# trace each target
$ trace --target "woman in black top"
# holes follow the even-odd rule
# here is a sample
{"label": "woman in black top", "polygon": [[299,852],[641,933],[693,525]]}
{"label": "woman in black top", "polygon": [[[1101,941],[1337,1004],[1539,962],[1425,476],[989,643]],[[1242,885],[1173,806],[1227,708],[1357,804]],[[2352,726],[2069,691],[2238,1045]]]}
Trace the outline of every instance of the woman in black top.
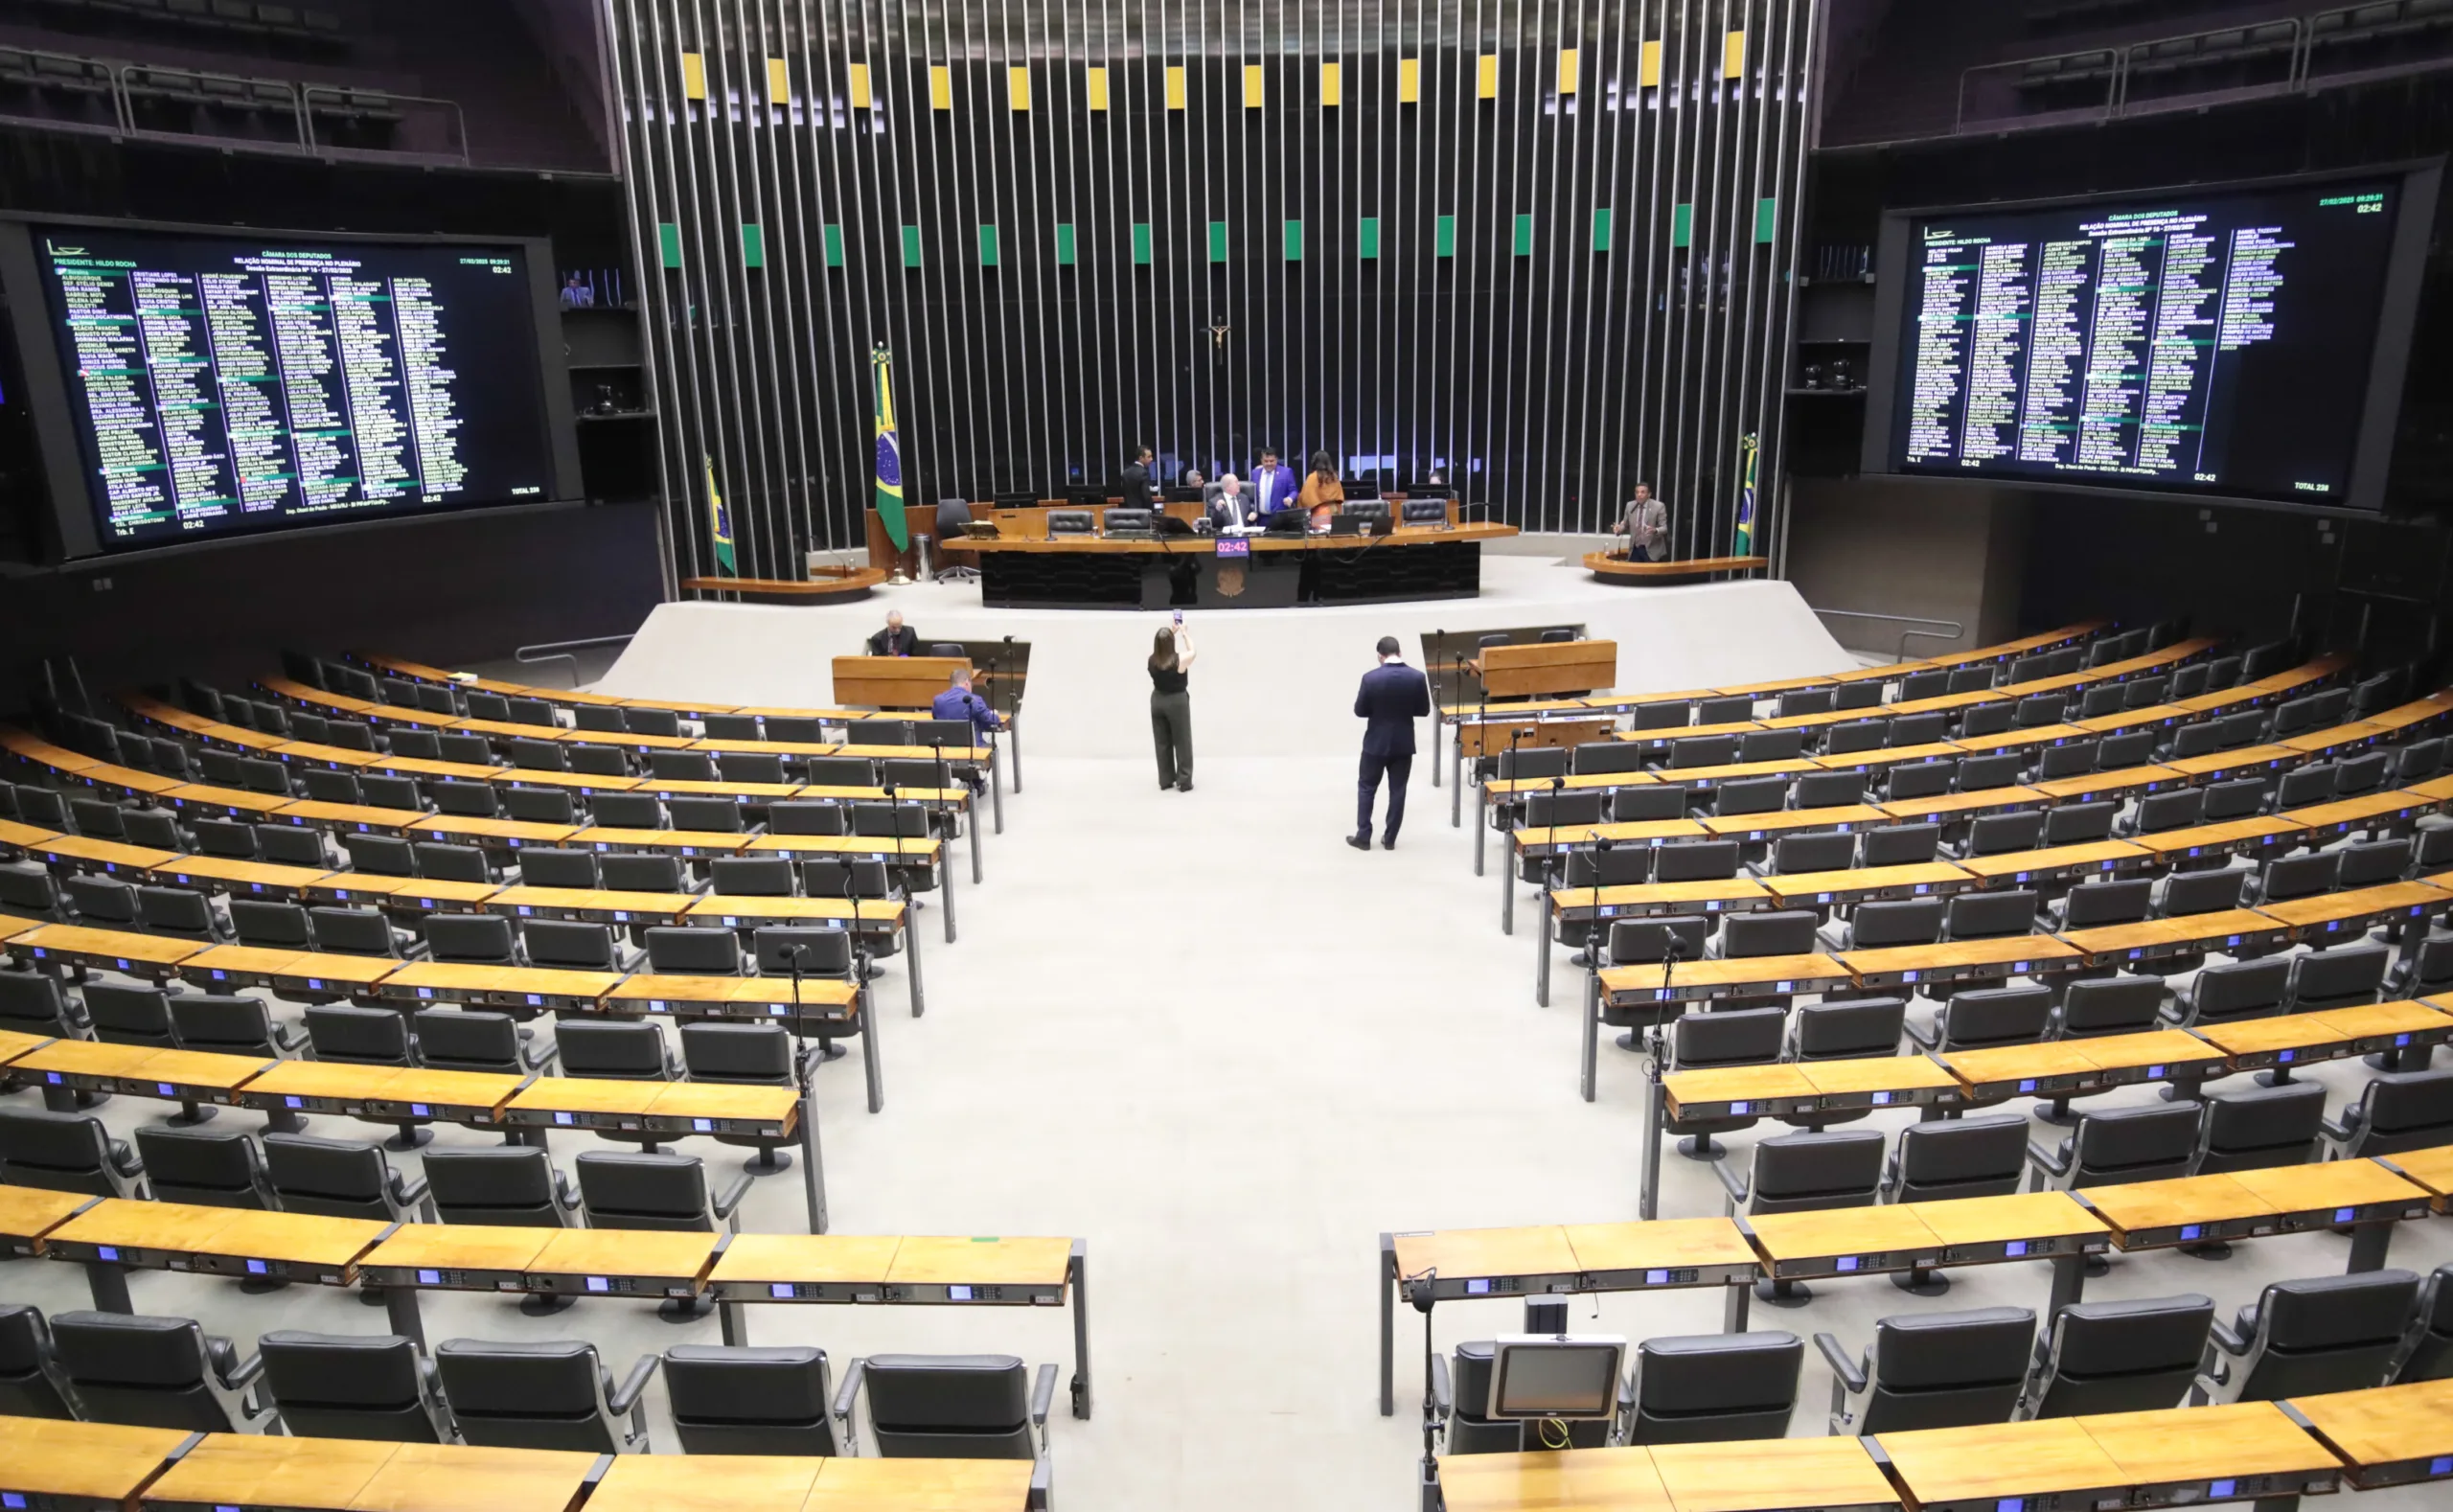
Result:
{"label": "woman in black top", "polygon": [[1191,791],[1193,764],[1187,674],[1198,653],[1186,630],[1180,622],[1175,628],[1158,630],[1148,664],[1152,683],[1151,717],[1160,788]]}

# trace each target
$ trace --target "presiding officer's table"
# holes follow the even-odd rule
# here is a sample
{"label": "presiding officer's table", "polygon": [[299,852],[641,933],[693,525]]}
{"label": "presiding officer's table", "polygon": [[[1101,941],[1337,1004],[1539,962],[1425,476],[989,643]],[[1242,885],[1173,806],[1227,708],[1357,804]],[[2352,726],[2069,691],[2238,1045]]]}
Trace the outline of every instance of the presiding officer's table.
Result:
{"label": "presiding officer's table", "polygon": [[1089,535],[1038,539],[950,538],[939,544],[949,558],[970,553],[981,572],[982,602],[989,607],[1050,607],[1093,608],[1280,607],[1305,604],[1370,603],[1479,596],[1480,543],[1519,534],[1515,526],[1475,523],[1425,528],[1400,528],[1383,537],[1295,536],[1111,538]]}

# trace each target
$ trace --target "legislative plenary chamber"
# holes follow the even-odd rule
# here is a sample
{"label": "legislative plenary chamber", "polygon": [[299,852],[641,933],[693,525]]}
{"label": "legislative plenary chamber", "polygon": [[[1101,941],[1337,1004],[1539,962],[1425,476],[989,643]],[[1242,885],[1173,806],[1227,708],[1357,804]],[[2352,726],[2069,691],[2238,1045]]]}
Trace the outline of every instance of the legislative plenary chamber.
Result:
{"label": "legislative plenary chamber", "polygon": [[0,8],[0,1512],[2133,1512],[2183,1506],[2439,1512],[2453,1504],[2453,7],[2431,0],[1582,0],[1572,5],[822,4],[793,0],[32,0]]}

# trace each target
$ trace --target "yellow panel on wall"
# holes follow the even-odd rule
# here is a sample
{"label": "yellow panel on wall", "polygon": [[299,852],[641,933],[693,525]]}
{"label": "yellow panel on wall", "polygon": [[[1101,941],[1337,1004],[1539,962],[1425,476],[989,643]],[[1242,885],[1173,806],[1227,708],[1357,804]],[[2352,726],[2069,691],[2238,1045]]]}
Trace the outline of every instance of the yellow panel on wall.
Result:
{"label": "yellow panel on wall", "polygon": [[1641,45],[1639,64],[1639,87],[1656,87],[1661,83],[1662,61],[1662,43],[1658,39],[1644,41]]}
{"label": "yellow panel on wall", "polygon": [[950,68],[932,65],[928,69],[928,88],[931,109],[950,111],[952,107],[952,94]]}
{"label": "yellow panel on wall", "polygon": [[851,104],[857,109],[870,109],[875,104],[869,64],[855,63],[848,66],[848,90]]}
{"label": "yellow panel on wall", "polygon": [[1324,106],[1338,106],[1341,104],[1341,64],[1332,61],[1320,64],[1319,103]]}
{"label": "yellow panel on wall", "polygon": [[1086,93],[1088,108],[1094,111],[1106,111],[1109,107],[1109,70],[1104,67],[1095,66],[1088,69]]}
{"label": "yellow panel on wall", "polygon": [[1743,30],[1730,31],[1725,37],[1724,56],[1724,74],[1726,78],[1738,78],[1743,74],[1745,67],[1747,34]]}
{"label": "yellow panel on wall", "polygon": [[1478,57],[1478,72],[1477,94],[1479,99],[1496,99],[1499,92],[1500,60],[1496,55],[1488,55]]}
{"label": "yellow panel on wall", "polygon": [[767,91],[769,104],[789,104],[791,89],[789,66],[786,59],[770,57],[766,59]]}
{"label": "yellow panel on wall", "polygon": [[1243,71],[1243,103],[1247,108],[1261,108],[1265,103],[1265,67],[1257,64],[1247,64]]}
{"label": "yellow panel on wall", "polygon": [[1557,91],[1563,95],[1576,93],[1578,86],[1578,52],[1574,49],[1562,49],[1558,57]]}
{"label": "yellow panel on wall", "polygon": [[1184,110],[1187,106],[1188,92],[1187,72],[1183,65],[1170,65],[1165,68],[1164,80],[1164,99],[1166,108],[1170,110]]}
{"label": "yellow panel on wall", "polygon": [[1028,68],[1020,66],[1015,66],[1008,69],[1009,86],[1009,101],[1012,110],[1026,111],[1031,108],[1031,81]]}
{"label": "yellow panel on wall", "polygon": [[1397,65],[1397,99],[1400,103],[1420,103],[1420,61],[1415,58],[1401,58]]}
{"label": "yellow panel on wall", "polygon": [[696,101],[705,101],[707,93],[705,63],[701,54],[684,52],[680,56],[684,98]]}

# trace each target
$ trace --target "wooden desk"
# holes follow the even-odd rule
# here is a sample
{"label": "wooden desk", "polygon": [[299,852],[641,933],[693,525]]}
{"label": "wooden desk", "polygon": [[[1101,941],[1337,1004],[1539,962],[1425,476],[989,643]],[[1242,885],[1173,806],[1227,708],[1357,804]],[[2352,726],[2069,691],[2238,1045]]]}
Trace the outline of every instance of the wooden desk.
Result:
{"label": "wooden desk", "polygon": [[892,710],[928,709],[936,696],[949,689],[954,672],[974,673],[969,657],[838,655],[832,660],[833,698],[842,704]]}
{"label": "wooden desk", "polygon": [[295,765],[325,769],[356,771],[382,760],[378,753],[311,742],[290,740],[274,746],[269,754]]}
{"label": "wooden desk", "polygon": [[315,1282],[345,1287],[355,1280],[355,1262],[391,1226],[383,1222],[292,1213],[235,1210],[232,1222],[215,1230],[190,1257],[194,1270],[204,1273]]}
{"label": "wooden desk", "polygon": [[1850,974],[1838,958],[1819,953],[1813,954],[1682,961],[1669,968],[1651,964],[1605,968],[1597,974],[1600,999],[1613,1008],[1730,996],[1788,995],[1822,991],[1827,986],[1850,981]]}
{"label": "wooden desk", "polygon": [[192,782],[168,790],[160,796],[188,817],[235,817],[253,822],[264,822],[293,800],[287,797],[259,793],[246,790]]}
{"label": "wooden desk", "polygon": [[1562,1230],[1579,1269],[1582,1290],[1618,1291],[1656,1287],[1748,1284],[1760,1272],[1755,1253],[1737,1225],[1729,1218],[1712,1217],[1644,1222],[1566,1226]]}
{"label": "wooden desk", "polygon": [[277,812],[279,820],[296,827],[309,827],[342,833],[397,835],[424,814],[424,810],[308,800],[298,800],[283,805]]}
{"label": "wooden desk", "polygon": [[0,819],[0,855],[20,855],[28,844],[46,841],[57,837],[58,833],[39,826],[26,824],[13,819]]}
{"label": "wooden desk", "polygon": [[2134,1488],[2131,1504],[2165,1504],[2318,1494],[2335,1490],[2342,1467],[2326,1448],[2298,1428],[2276,1403],[2263,1401],[2076,1417],[2073,1420],[2121,1470]]}
{"label": "wooden desk", "polygon": [[551,1238],[566,1230],[528,1226],[404,1224],[360,1257],[359,1268],[364,1286],[386,1289],[412,1288],[522,1293],[532,1262]]}
{"label": "wooden desk", "polygon": [[2453,1209],[2453,1144],[2376,1158],[2383,1164],[2427,1190],[2435,1199],[2434,1207],[2441,1213]]}
{"label": "wooden desk", "polygon": [[535,1079],[507,1101],[503,1116],[513,1125],[544,1128],[572,1127],[662,1134],[676,1138],[694,1134],[730,1134],[784,1138],[797,1127],[798,1094],[793,1088],[549,1077]]}
{"label": "wooden desk", "polygon": [[888,900],[860,900],[853,902],[828,898],[713,894],[700,896],[688,911],[688,923],[736,928],[766,925],[813,924],[840,927],[857,922],[862,934],[891,933],[903,924],[905,905]]}
{"label": "wooden desk", "polygon": [[2125,1505],[2129,1478],[2075,1419],[2060,1419],[1879,1434],[1874,1439],[1891,1462],[1892,1477],[1923,1512],[1994,1512],[2035,1504],[2033,1499],[2055,1497],[2052,1506]]}
{"label": "wooden desk", "polygon": [[1913,1213],[1941,1244],[1937,1262],[1944,1266],[2041,1258],[2100,1251],[2109,1246],[2109,1226],[2064,1192],[2049,1191],[1990,1197],[1935,1201],[1901,1204],[1902,1210]]}
{"label": "wooden desk", "polygon": [[2056,967],[2066,969],[2077,963],[2077,951],[2050,935],[2027,935],[1841,952],[1835,958],[1847,970],[1857,986],[1866,988],[1927,984],[1988,976],[2030,974]]}
{"label": "wooden desk", "polygon": [[56,1041],[11,1063],[11,1068],[41,1085],[168,1099],[189,1104],[237,1105],[239,1088],[279,1062],[259,1057],[80,1041]]}
{"label": "wooden desk", "polygon": [[201,891],[225,891],[235,898],[285,902],[300,898],[308,884],[321,881],[332,875],[328,868],[289,865],[198,855],[184,855],[152,868],[150,881],[159,885],[187,887]]}
{"label": "wooden desk", "polygon": [[560,845],[577,831],[577,826],[516,820],[508,818],[440,814],[430,814],[404,827],[409,838],[479,845],[494,849],[516,849],[524,845]]}
{"label": "wooden desk", "polygon": [[389,774],[442,778],[515,785],[528,774],[523,770],[498,765],[484,765],[431,759],[385,755],[378,758],[373,770]]}
{"label": "wooden desk", "polygon": [[1924,798],[1887,801],[1875,806],[1893,818],[1908,823],[1937,822],[1950,824],[1986,814],[2044,806],[2052,801],[2045,794],[2030,787],[2011,786],[1968,792],[1950,792]]}
{"label": "wooden desk", "polygon": [[2218,1174],[2081,1189],[2074,1194],[2112,1226],[2115,1244],[2124,1251],[2269,1234],[2280,1230],[2272,1205],[2231,1175]]}
{"label": "wooden desk", "polygon": [[2402,882],[2314,896],[2283,903],[2259,905],[2256,910],[2289,927],[2293,942],[2330,941],[2358,938],[2378,923],[2390,919],[2420,921],[2453,904],[2453,898],[2444,889],[2424,882]]}
{"label": "wooden desk", "polygon": [[1845,833],[1891,822],[1891,816],[1869,805],[1862,804],[1723,816],[1713,815],[1700,819],[1708,833],[1717,838],[1733,838],[1748,842],[1765,841],[1797,830],[1824,830]]}
{"label": "wooden desk", "polygon": [[0,1185],[0,1252],[23,1256],[37,1254],[43,1248],[43,1236],[69,1219],[101,1200],[82,1194],[58,1192],[16,1185]]}
{"label": "wooden desk", "polygon": [[620,1455],[587,1497],[588,1512],[799,1512],[831,1459],[812,1456],[646,1455]]}
{"label": "wooden desk", "polygon": [[485,900],[500,889],[500,883],[424,878],[392,877],[363,872],[341,872],[306,885],[302,891],[307,902],[346,905],[375,904],[379,906],[421,911],[474,912]]}
{"label": "wooden desk", "polygon": [[275,1112],[322,1112],[364,1116],[384,1087],[407,1068],[326,1062],[284,1061],[253,1080],[239,1093],[241,1106]]}
{"label": "wooden desk", "polygon": [[1868,901],[1903,899],[1920,896],[1944,896],[1977,887],[1977,878],[1955,863],[1933,862],[1767,876],[1759,881],[1780,906],[1845,907]]}
{"label": "wooden desk", "polygon": [[1393,1235],[1394,1281],[1405,1286],[1428,1284],[1433,1300],[1574,1293],[1585,1271],[1561,1226],[1541,1226],[1528,1227],[1442,1230]]}
{"label": "wooden desk", "polygon": [[590,1010],[622,980],[621,973],[546,968],[533,968],[418,961],[403,965],[373,985],[374,997],[389,1002],[452,1001],[500,1007]]}
{"label": "wooden desk", "polygon": [[[599,1004],[606,1012],[667,1014],[758,1020],[791,1018],[794,993],[790,977],[734,977],[642,973],[626,977]],[[801,1016],[812,1024],[858,1022],[860,992],[854,984],[834,978],[805,976],[800,984]]]}
{"label": "wooden desk", "polygon": [[2099,1073],[2094,1061],[2077,1047],[2078,1042],[2049,1042],[1981,1049],[1956,1050],[1937,1053],[1937,1059],[1966,1087],[1971,1101],[1991,1102],[2013,1096],[2052,1097],[2084,1091]]}
{"label": "wooden desk", "polygon": [[287,1509],[333,1512],[347,1508],[400,1446],[386,1441],[308,1438],[240,1433],[209,1433],[145,1491],[143,1506],[162,1512],[217,1512],[220,1509]]}
{"label": "wooden desk", "polygon": [[[1821,769],[1868,771],[1886,770],[1899,767],[1956,760],[1964,754],[1958,746],[1945,741],[1826,755],[1811,758],[1812,764]],[[1878,715],[1881,711],[1867,711]]]}
{"label": "wooden desk", "polygon": [[2054,723],[2050,725],[2032,726],[1979,736],[1952,736],[1950,743],[1967,753],[1979,753],[2041,746],[2057,746],[2084,737],[2089,733],[2071,723]]}
{"label": "wooden desk", "polygon": [[202,944],[162,936],[49,923],[16,934],[8,939],[8,949],[20,962],[49,962],[116,971],[122,974],[162,979],[178,964],[205,949]]}
{"label": "wooden desk", "polygon": [[745,848],[751,838],[748,835],[721,832],[684,831],[590,827],[578,830],[565,838],[566,845],[602,851],[669,852],[686,858],[733,855]]}
{"label": "wooden desk", "polygon": [[26,854],[53,865],[65,866],[82,872],[98,872],[113,876],[145,874],[176,859],[178,853],[78,836],[57,836],[43,839],[28,839],[21,847]]}
{"label": "wooden desk", "polygon": [[1673,840],[1700,840],[1709,837],[1703,825],[1687,818],[1616,822],[1544,828],[1525,827],[1512,831],[1511,842],[1518,856],[1532,858],[1596,846],[1603,838],[1616,844],[1655,845]]}
{"label": "wooden desk", "polygon": [[586,1453],[401,1443],[347,1507],[334,1512],[574,1512],[599,1456]]}
{"label": "wooden desk", "polygon": [[29,1052],[53,1042],[53,1037],[29,1034],[11,1030],[0,1030],[0,1065],[11,1063]]}
{"label": "wooden desk", "polygon": [[355,997],[402,965],[397,958],[332,952],[299,951],[232,945],[208,948],[181,962],[176,971],[181,979],[211,988],[235,989],[247,986],[267,986],[287,996],[332,994]]}
{"label": "wooden desk", "polygon": [[479,905],[481,911],[516,917],[623,924],[671,925],[678,923],[702,895],[692,893],[666,893],[516,885],[500,888]]}
{"label": "wooden desk", "polygon": [[[1632,730],[1620,733],[1618,738],[1637,745],[1648,751],[1667,753],[1678,741],[1720,735],[1741,736],[1764,729],[1762,724],[1750,720],[1707,723],[1685,726],[1670,726]],[[1663,768],[1659,774],[1663,782],[1683,782],[1679,768]]]}
{"label": "wooden desk", "polygon": [[1960,859],[1954,864],[1987,886],[2006,882],[2014,887],[2036,882],[2055,882],[2075,879],[2116,875],[2144,869],[2152,862],[2147,853],[2122,840],[2105,840]]}
{"label": "wooden desk", "polygon": [[2168,766],[2146,765],[2036,783],[2034,789],[2057,803],[2085,803],[2103,799],[2118,800],[2136,795],[2151,793],[2183,785],[2184,775]]}
{"label": "wooden desk", "polygon": [[[815,1484],[798,1512],[1017,1512],[1028,1502],[1033,1464],[1025,1460],[905,1459],[836,1457],[814,1460],[820,1467]],[[726,1504],[729,1511],[745,1505],[737,1501]]]}
{"label": "wooden desk", "polygon": [[691,1298],[702,1289],[719,1240],[714,1233],[567,1229],[554,1230],[528,1265],[525,1280],[529,1291],[548,1294]]}
{"label": "wooden desk", "polygon": [[1765,1261],[1766,1274],[1777,1280],[1919,1269],[1935,1265],[1942,1243],[1913,1210],[1913,1204],[1848,1208],[1752,1217],[1747,1222],[1754,1247]]}
{"label": "wooden desk", "polygon": [[[2267,1203],[2282,1233],[2315,1228],[2385,1224],[2430,1215],[2430,1193],[2422,1186],[2374,1160],[2356,1159],[2234,1172],[2235,1182]],[[2352,1269],[2373,1269],[2354,1263]]]}
{"label": "wooden desk", "polygon": [[1568,1451],[1440,1455],[1437,1459],[1441,1501],[1447,1512],[1677,1512],[1653,1460],[1653,1450],[1640,1446]]}
{"label": "wooden desk", "polygon": [[1563,777],[1490,778],[1481,785],[1482,799],[1486,807],[1500,807],[1518,797],[1558,790],[1567,791],[1612,790],[1623,788],[1658,786],[1662,779],[1650,770],[1623,770],[1567,775]]}
{"label": "wooden desk", "polygon": [[2126,836],[2128,841],[2155,857],[2157,865],[2224,855],[2245,855],[2260,860],[2296,847],[2305,836],[2304,826],[2281,816],[2266,815]]}
{"label": "wooden desk", "polygon": [[2279,742],[2309,759],[2333,759],[2364,749],[2390,735],[2392,731],[2382,725],[2359,720],[2312,731]]}
{"label": "wooden desk", "polygon": [[1770,905],[1770,895],[1760,883],[1748,877],[1695,882],[1633,884],[1595,888],[1553,889],[1548,894],[1549,908],[1558,923],[1750,911]]}
{"label": "wooden desk", "polygon": [[792,782],[759,782],[755,781],[660,779],[652,776],[642,780],[634,790],[668,799],[675,797],[717,797],[729,799],[738,804],[767,805],[774,801],[805,795],[805,785]]}
{"label": "wooden desk", "polygon": [[2212,951],[2235,955],[2281,943],[2289,937],[2289,927],[2258,910],[2235,909],[2211,913],[2176,916],[2060,932],[2059,938],[2086,967],[2132,963]]}
{"label": "wooden desk", "polygon": [[2453,1476],[2453,1381],[2440,1381],[2292,1398],[2284,1406],[2349,1464],[2350,1484],[2363,1490]]}
{"label": "wooden desk", "polygon": [[1729,1443],[1664,1444],[1650,1447],[1652,1461],[1675,1512],[1874,1512],[1900,1507],[1900,1497],[1859,1439],[1842,1436],[1767,1439],[1748,1444],[1744,1453],[1732,1453]]}
{"label": "wooden desk", "polygon": [[110,1198],[95,1203],[50,1230],[44,1237],[44,1249],[49,1257],[152,1269],[169,1269],[174,1257],[184,1260],[207,1249],[215,1236],[238,1219],[241,1210],[199,1205]]}
{"label": "wooden desk", "polygon": [[2296,767],[2304,760],[2301,752],[2287,745],[2267,744],[2194,757],[2177,758],[2163,764],[2181,774],[2189,785],[2206,785],[2243,775],[2259,775]]}
{"label": "wooden desk", "polygon": [[186,1431],[60,1420],[0,1416],[0,1487],[11,1496],[11,1503],[67,1512],[118,1512],[133,1506],[138,1493],[190,1435]]}
{"label": "wooden desk", "polygon": [[2410,790],[2391,790],[2286,812],[2282,817],[2305,824],[2314,835],[2338,837],[2354,830],[2370,831],[2399,827],[2434,810],[2440,801]]}
{"label": "wooden desk", "polygon": [[1617,680],[1617,643],[1612,639],[1492,646],[1467,663],[1480,678],[1490,697],[1549,696],[1586,693],[1614,687]]}
{"label": "wooden desk", "polygon": [[2195,1035],[2224,1051],[2235,1070],[2291,1066],[2375,1052],[2453,1042],[2453,1017],[2422,1002],[2398,1001],[2197,1027]]}
{"label": "wooden desk", "polygon": [[1702,1119],[1772,1115],[1812,1106],[1816,1095],[1814,1086],[1800,1067],[1790,1063],[1676,1071],[1662,1078],[1665,1112],[1673,1124]]}

